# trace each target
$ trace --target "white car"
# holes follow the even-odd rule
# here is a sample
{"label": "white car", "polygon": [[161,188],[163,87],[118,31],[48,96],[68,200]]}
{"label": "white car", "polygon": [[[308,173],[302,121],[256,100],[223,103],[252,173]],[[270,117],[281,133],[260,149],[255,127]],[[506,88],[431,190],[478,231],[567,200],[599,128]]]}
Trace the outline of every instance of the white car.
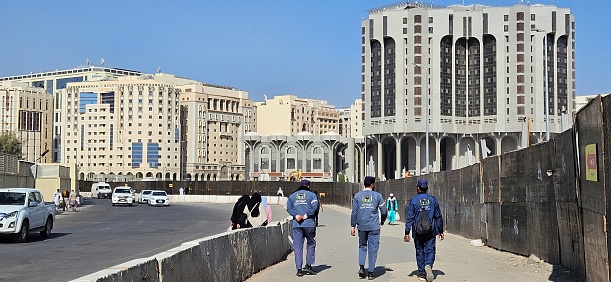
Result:
{"label": "white car", "polygon": [[126,204],[130,206],[132,206],[132,205],[134,201],[133,195],[131,187],[126,186],[122,186],[120,187],[116,187],[113,192],[112,197],[112,205],[114,206],[118,204]]}
{"label": "white car", "polygon": [[163,206],[169,206],[170,203],[169,198],[165,191],[157,190],[153,191],[152,191],[149,197],[148,201],[148,205],[151,206],[158,206],[156,205]]}
{"label": "white car", "polygon": [[153,191],[154,190],[142,190],[139,197],[139,203],[148,203],[150,196]]}

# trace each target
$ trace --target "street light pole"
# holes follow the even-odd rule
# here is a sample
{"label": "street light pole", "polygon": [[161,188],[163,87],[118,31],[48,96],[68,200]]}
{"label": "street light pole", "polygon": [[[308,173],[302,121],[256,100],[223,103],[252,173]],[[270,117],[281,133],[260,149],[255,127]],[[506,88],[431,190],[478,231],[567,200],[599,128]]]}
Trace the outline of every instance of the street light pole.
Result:
{"label": "street light pole", "polygon": [[425,142],[426,146],[425,150],[426,160],[425,170],[425,174],[429,174],[429,96],[428,98],[429,92],[429,68],[427,67],[423,67],[417,64],[413,63],[413,65],[419,68],[420,70],[425,69],[426,73],[425,78]]}
{"label": "street light pole", "polygon": [[35,190],[36,186],[36,182],[38,177],[38,172],[37,174],[38,169],[38,165],[37,162],[46,155],[49,151],[47,148],[35,161],[35,170],[34,183],[33,187]]}
{"label": "street light pole", "polygon": [[544,102],[545,107],[546,133],[546,141],[549,141],[550,137],[550,132],[549,109],[549,99],[548,76],[548,47],[547,30],[545,29],[533,28],[532,31],[539,32],[543,32],[544,36],[544,64],[545,70],[544,74],[545,74],[544,80],[545,94],[545,104]]}

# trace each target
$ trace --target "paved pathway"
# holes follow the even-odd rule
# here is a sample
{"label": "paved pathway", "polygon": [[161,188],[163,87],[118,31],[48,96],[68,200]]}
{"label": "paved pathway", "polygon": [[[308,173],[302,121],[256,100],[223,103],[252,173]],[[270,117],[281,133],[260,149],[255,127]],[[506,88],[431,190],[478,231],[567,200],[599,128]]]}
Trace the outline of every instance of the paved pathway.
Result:
{"label": "paved pathway", "polygon": [[[470,240],[456,235],[447,234],[444,241],[437,241],[437,258],[434,267],[434,272],[438,281],[575,281],[570,274],[560,268],[552,266],[546,263],[528,264],[527,258],[485,247],[470,247]],[[357,273],[358,267],[358,238],[350,236],[350,210],[342,207],[325,205],[324,210],[320,215],[320,226],[317,231],[317,254],[314,269],[319,272],[317,276],[305,276],[301,278],[295,276],[294,255],[290,254],[287,259],[256,274],[248,280],[252,282],[263,281],[360,281]],[[376,281],[417,281],[416,273],[415,250],[413,242],[407,243],[403,242],[404,224],[382,226],[381,243],[375,273]]]}

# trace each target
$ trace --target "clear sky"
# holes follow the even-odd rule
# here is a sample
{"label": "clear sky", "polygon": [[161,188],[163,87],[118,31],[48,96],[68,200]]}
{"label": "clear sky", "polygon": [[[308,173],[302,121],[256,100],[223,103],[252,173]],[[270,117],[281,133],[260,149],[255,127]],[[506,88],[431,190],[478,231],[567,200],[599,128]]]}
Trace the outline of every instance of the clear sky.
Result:
{"label": "clear sky", "polygon": [[[0,38],[0,76],[5,76],[71,68],[85,64],[88,57],[94,65],[100,65],[100,58],[104,58],[106,66],[154,73],[159,66],[161,71],[209,83],[229,86],[248,91],[251,99],[262,102],[264,94],[270,97],[285,94],[292,94],[305,98],[321,98],[338,107],[347,107],[360,97],[361,53],[361,20],[368,15],[365,10],[396,2],[390,1],[329,0],[216,0],[170,1],[166,0],[132,1],[117,0],[95,1],[64,0],[60,1],[4,1],[0,7],[0,25],[3,29]],[[611,92],[611,77],[608,69],[611,65],[609,27],[611,23],[611,0],[538,0],[529,4],[555,4],[561,7],[569,7],[576,18],[576,41],[577,95],[607,93]],[[517,4],[520,0],[452,0],[436,0],[435,5],[474,4],[501,6]]]}

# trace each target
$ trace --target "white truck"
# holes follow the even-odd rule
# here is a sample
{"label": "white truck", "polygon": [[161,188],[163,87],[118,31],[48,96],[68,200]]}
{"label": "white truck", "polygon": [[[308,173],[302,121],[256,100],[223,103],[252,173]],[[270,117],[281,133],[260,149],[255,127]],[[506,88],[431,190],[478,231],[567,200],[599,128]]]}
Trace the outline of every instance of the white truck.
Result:
{"label": "white truck", "polygon": [[25,188],[5,188],[0,190],[0,235],[7,236],[12,236],[18,242],[26,242],[31,232],[39,232],[43,238],[49,238],[52,230],[56,214],[55,213],[56,209],[54,203],[45,203],[41,192],[37,189]]}
{"label": "white truck", "polygon": [[103,198],[111,198],[112,194],[112,190],[109,184],[104,182],[99,182],[92,184],[91,190],[91,194],[92,198],[96,198],[97,197],[98,199]]}

